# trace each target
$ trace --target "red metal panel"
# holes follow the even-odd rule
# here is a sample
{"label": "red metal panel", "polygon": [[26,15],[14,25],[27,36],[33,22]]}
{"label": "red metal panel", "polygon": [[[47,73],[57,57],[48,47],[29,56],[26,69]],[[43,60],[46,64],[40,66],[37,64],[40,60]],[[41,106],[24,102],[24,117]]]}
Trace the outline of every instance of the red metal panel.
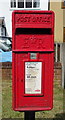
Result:
{"label": "red metal panel", "polygon": [[[13,109],[17,111],[33,111],[48,110],[52,109],[53,105],[53,76],[54,52],[54,13],[51,11],[15,11],[13,12],[12,21],[12,38],[13,36],[12,43],[12,54],[13,58],[12,67],[13,78],[12,82],[13,90],[12,88],[13,98]],[[26,94],[25,91],[25,63],[27,62],[31,62],[35,63],[36,62],[40,62],[42,63],[41,82],[41,91],[43,91],[39,94]],[[36,58],[35,59],[31,59],[30,56],[31,53],[35,53],[36,54]]]}
{"label": "red metal panel", "polygon": [[[48,14],[42,13],[44,14],[40,13],[42,14],[36,14],[38,13],[34,14],[36,13],[28,14],[28,15],[23,13],[21,14],[16,14],[15,18],[16,20],[15,27],[18,28],[18,27],[23,28],[44,28],[42,27],[47,28],[51,28],[52,26],[52,19],[51,21],[52,17],[52,14]],[[33,25],[34,23],[35,25],[36,26]]]}

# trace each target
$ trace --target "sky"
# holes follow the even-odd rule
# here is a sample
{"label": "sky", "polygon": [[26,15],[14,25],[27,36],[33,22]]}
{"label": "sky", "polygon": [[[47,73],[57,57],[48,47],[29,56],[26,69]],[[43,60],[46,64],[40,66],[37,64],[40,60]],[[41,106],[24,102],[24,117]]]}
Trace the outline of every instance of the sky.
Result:
{"label": "sky", "polygon": [[0,62],[12,62],[12,51],[7,52],[3,52],[0,48]]}

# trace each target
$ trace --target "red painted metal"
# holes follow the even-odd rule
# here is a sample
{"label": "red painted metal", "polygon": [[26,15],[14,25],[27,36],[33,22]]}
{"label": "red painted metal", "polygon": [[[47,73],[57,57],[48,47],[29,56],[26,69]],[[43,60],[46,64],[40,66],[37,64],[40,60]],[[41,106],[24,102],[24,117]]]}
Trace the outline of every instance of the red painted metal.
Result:
{"label": "red painted metal", "polygon": [[[35,111],[48,110],[52,109],[53,105],[53,76],[54,70],[53,72],[54,62],[54,13],[51,11],[14,11],[12,15],[12,52],[12,62],[12,75],[13,79],[12,81],[13,87],[12,91],[13,95],[13,109],[16,111]],[[25,94],[25,62],[42,62],[42,73],[41,92],[42,90],[41,94]],[[36,59],[31,59],[30,57],[30,53],[36,53],[37,55]]]}

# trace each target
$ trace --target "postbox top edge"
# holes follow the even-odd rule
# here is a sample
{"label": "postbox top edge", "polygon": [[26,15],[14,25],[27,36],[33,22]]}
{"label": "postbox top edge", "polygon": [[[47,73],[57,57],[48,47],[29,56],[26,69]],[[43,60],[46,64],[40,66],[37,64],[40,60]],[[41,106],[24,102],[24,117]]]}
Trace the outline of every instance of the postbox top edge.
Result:
{"label": "postbox top edge", "polygon": [[50,10],[15,10],[11,13],[14,14],[22,13],[26,13],[29,14],[27,13],[31,14],[38,13],[36,14],[41,13],[46,13],[46,14],[50,13],[54,15],[54,11]]}

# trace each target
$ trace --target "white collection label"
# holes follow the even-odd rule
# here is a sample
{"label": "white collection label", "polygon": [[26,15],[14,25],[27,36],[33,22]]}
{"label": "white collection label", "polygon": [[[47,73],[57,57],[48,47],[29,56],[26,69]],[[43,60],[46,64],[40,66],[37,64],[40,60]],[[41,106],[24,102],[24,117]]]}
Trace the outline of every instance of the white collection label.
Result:
{"label": "white collection label", "polygon": [[41,94],[41,84],[43,83],[41,83],[42,69],[42,62],[25,62],[25,94]]}

